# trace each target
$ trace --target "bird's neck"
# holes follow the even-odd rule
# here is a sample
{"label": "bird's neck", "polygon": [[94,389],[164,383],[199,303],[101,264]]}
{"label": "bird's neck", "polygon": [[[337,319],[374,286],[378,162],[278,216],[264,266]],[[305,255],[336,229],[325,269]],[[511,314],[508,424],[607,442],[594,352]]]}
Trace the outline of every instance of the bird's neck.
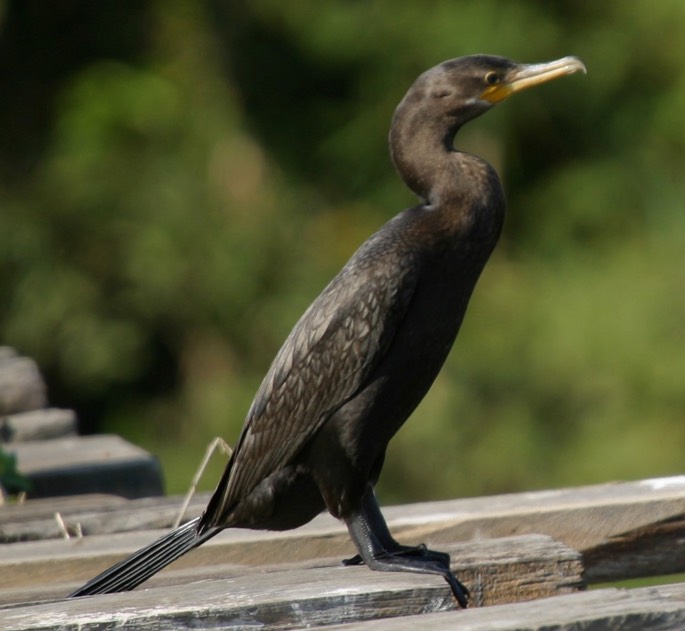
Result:
{"label": "bird's neck", "polygon": [[[501,231],[505,209],[504,194],[498,177],[493,167],[484,160],[474,155],[456,150],[453,145],[458,126],[448,127],[446,123],[424,117],[419,121],[404,117],[394,122],[390,137],[391,154],[396,168],[410,189],[424,201],[426,209],[430,209],[434,220],[438,221],[441,227],[438,232],[446,239],[475,240],[483,244],[482,250],[487,258]],[[443,124],[443,129],[429,126]]]}
{"label": "bird's neck", "polygon": [[469,194],[479,194],[480,184],[487,185],[494,174],[492,167],[482,159],[471,154],[459,151],[454,148],[454,138],[459,128],[458,125],[445,120],[430,121],[412,116],[411,111],[406,112],[398,107],[389,137],[391,156],[397,170],[409,188],[428,205],[435,205],[450,200],[467,201]]}

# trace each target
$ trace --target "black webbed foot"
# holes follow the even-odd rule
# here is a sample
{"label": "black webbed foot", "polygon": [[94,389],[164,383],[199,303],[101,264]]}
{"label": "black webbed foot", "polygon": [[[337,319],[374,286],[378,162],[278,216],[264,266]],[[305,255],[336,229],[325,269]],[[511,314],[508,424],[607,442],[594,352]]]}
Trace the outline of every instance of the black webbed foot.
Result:
{"label": "black webbed foot", "polygon": [[382,571],[402,571],[425,574],[436,574],[444,577],[460,607],[465,609],[468,605],[469,593],[467,588],[456,578],[449,568],[440,563],[422,557],[408,556],[382,555],[382,553],[367,564],[370,569]]}
{"label": "black webbed foot", "polygon": [[345,520],[352,539],[358,550],[359,554],[342,562],[346,565],[355,565],[366,564],[371,570],[386,571],[403,571],[415,573],[440,575],[445,579],[460,607],[467,608],[469,593],[467,589],[451,572],[449,554],[430,550],[425,545],[413,546],[405,546],[398,543],[391,535],[381,513],[372,490],[370,487],[363,499],[359,510]]}
{"label": "black webbed foot", "polygon": [[[393,547],[388,548],[384,548],[383,553],[386,556],[401,556],[416,557],[429,560],[439,564],[448,569],[450,568],[450,556],[446,553],[429,549],[424,543],[414,546],[397,544]],[[365,560],[358,554],[353,557],[342,560],[343,565],[348,566],[363,565]]]}

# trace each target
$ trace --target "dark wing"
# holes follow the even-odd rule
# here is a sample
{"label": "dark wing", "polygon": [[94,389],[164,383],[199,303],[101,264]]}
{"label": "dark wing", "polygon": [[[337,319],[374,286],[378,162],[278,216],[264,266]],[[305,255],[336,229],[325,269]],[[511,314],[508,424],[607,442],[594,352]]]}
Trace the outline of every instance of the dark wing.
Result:
{"label": "dark wing", "polygon": [[370,239],[331,282],[301,317],[275,358],[254,399],[232,458],[203,519],[203,527],[221,523],[240,499],[246,497],[263,479],[290,462],[330,415],[354,395],[386,352],[412,298],[419,272],[417,262],[412,254],[385,247]]}

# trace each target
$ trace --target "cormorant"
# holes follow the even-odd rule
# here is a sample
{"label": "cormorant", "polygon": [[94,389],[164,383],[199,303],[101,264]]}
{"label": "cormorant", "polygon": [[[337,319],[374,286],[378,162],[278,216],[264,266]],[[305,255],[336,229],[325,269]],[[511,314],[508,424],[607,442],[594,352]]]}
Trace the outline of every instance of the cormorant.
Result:
{"label": "cormorant", "polygon": [[399,545],[389,532],[374,494],[388,443],[429,390],[455,340],[475,284],[498,239],[503,222],[506,201],[496,171],[482,158],[454,149],[453,140],[460,127],[515,92],[585,69],[582,61],[572,56],[548,63],[525,65],[497,56],[473,55],[446,61],[419,75],[395,111],[389,137],[392,161],[406,184],[422,201],[397,215],[365,242],[301,317],[277,354],[250,407],[241,434],[220,481],[203,515],[181,526],[91,580],[70,596],[131,590],[182,555],[229,527],[286,530],[305,524],[325,509],[345,522],[359,554],[346,563],[364,563],[372,570],[405,571],[444,576],[461,608],[467,605],[468,591],[451,572],[449,555],[425,548]]}

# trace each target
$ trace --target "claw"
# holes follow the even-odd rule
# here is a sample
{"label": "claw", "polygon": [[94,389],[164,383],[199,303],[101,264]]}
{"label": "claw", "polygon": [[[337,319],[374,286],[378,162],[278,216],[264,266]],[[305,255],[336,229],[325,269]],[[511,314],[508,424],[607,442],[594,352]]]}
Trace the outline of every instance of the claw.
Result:
{"label": "claw", "polygon": [[363,565],[364,563],[362,557],[358,554],[353,557],[346,559],[342,559],[342,564],[345,566],[354,566]]}
{"label": "claw", "polygon": [[452,591],[453,595],[462,609],[467,609],[470,596],[469,590],[450,572],[449,572],[443,576],[448,583]]}

